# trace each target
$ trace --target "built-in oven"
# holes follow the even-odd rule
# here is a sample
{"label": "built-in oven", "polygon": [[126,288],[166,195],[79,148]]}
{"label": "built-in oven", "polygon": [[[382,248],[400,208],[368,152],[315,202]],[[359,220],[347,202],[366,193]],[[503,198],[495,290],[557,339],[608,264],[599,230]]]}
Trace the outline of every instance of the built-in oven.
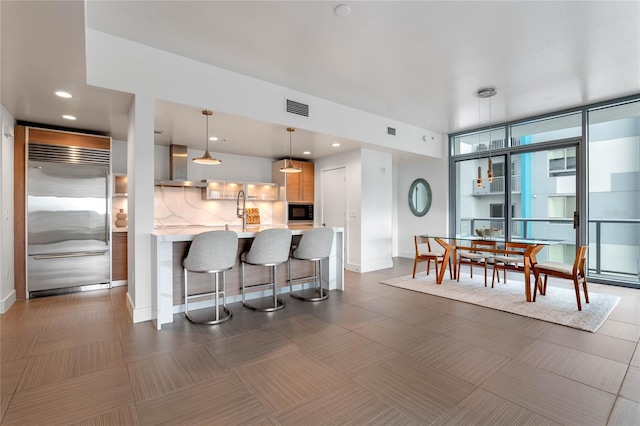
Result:
{"label": "built-in oven", "polygon": [[307,203],[288,203],[288,214],[287,218],[289,223],[295,223],[306,222],[313,223],[314,217],[314,205]]}

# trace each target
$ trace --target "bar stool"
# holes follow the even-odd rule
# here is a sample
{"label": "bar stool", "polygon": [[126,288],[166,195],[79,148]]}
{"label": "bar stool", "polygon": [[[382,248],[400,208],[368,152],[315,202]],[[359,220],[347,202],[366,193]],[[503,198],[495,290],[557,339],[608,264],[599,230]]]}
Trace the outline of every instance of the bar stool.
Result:
{"label": "bar stool", "polygon": [[[243,252],[240,257],[242,268],[241,282],[242,284],[242,302],[245,307],[257,311],[270,312],[282,309],[285,305],[284,301],[277,297],[277,279],[276,266],[287,261],[292,238],[292,232],[288,229],[267,229],[256,234],[249,251]],[[246,302],[246,290],[261,287],[271,287],[273,294],[273,306],[265,307],[257,307]],[[270,267],[271,282],[261,284],[245,285],[245,264]]]}
{"label": "bar stool", "polygon": [[[226,286],[225,271],[231,269],[235,263],[238,247],[238,236],[234,231],[207,231],[195,236],[189,248],[188,253],[183,262],[184,273],[185,315],[188,320],[194,323],[205,324],[218,324],[228,320],[232,317],[232,312],[226,305]],[[188,303],[190,299],[199,298],[205,296],[215,296],[215,317],[211,319],[195,319],[189,314]],[[188,286],[188,272],[199,273],[215,273],[215,291],[189,295]],[[222,296],[222,307],[225,313],[220,316],[219,301]],[[222,289],[220,291],[219,278],[222,273]]]}
{"label": "bar stool", "polygon": [[[326,300],[329,296],[329,290],[322,287],[322,276],[321,259],[328,259],[332,248],[334,235],[333,228],[320,227],[307,230],[303,234],[297,247],[294,247],[289,258],[288,265],[288,274],[290,289],[290,296],[306,301],[319,301]],[[314,275],[311,276],[292,279],[291,264],[292,259],[313,261]],[[312,282],[316,283],[315,290],[316,296],[304,296],[301,291],[296,292],[292,291],[294,282],[298,284]]]}

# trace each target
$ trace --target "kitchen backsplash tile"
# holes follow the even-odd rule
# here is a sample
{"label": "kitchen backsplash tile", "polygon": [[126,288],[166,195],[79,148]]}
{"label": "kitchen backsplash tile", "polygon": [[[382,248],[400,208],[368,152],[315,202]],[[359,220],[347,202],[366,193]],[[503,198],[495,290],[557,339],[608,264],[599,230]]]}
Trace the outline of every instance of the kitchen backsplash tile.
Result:
{"label": "kitchen backsplash tile", "polygon": [[[232,226],[242,226],[242,219],[236,216],[236,200],[202,200],[201,189],[182,187],[165,187],[159,186],[155,188],[154,201],[154,226],[194,225],[221,226],[227,225]],[[261,224],[272,224],[272,202],[252,200],[246,200],[246,208],[258,208]]]}

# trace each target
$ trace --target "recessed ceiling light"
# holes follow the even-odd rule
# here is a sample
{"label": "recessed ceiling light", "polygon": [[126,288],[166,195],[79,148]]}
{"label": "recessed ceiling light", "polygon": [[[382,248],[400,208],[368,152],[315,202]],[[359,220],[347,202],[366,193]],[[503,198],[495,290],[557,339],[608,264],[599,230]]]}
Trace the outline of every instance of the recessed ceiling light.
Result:
{"label": "recessed ceiling light", "polygon": [[312,153],[309,151],[304,151],[303,154],[305,155],[309,155]]}
{"label": "recessed ceiling light", "polygon": [[64,115],[62,116],[64,119],[71,120],[76,120],[76,117],[71,115]]}
{"label": "recessed ceiling light", "polygon": [[209,140],[212,141],[216,141],[219,139],[217,138],[218,137],[213,136],[209,137]]}
{"label": "recessed ceiling light", "polygon": [[330,146],[335,147],[339,147],[340,145],[340,143],[332,143],[332,145]]}
{"label": "recessed ceiling light", "polygon": [[56,91],[55,94],[60,97],[65,98],[71,98],[72,96],[71,94],[65,91]]}

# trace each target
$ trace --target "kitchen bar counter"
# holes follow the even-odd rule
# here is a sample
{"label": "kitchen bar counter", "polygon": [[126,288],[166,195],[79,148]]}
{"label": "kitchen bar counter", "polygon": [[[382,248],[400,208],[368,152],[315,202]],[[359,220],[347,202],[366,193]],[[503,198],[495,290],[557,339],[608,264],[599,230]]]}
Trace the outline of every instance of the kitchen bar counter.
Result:
{"label": "kitchen bar counter", "polygon": [[[183,271],[181,265],[182,259],[195,235],[209,231],[226,229],[219,226],[212,227],[199,225],[190,226],[171,226],[157,227],[151,235],[152,245],[152,300],[156,301],[152,314],[158,330],[162,324],[171,323],[173,319],[173,314],[184,311],[182,288],[181,284]],[[322,262],[323,286],[331,290],[343,290],[344,277],[343,246],[343,228],[334,228],[335,232],[334,244],[328,262]],[[263,230],[273,228],[287,228],[287,225],[261,225],[244,228],[229,226],[229,230],[236,232],[239,238],[238,254],[246,250],[257,233]],[[240,260],[226,275],[227,287],[227,303],[240,302]],[[286,264],[278,266],[278,293],[285,293],[290,290],[287,282]],[[296,274],[296,269],[305,275],[312,263],[295,260],[292,264],[294,277],[301,276]],[[190,284],[199,277],[204,287],[214,278],[208,274],[194,274],[190,276]],[[295,242],[309,226],[291,226]],[[208,303],[204,303],[201,307],[212,305],[213,299]],[[262,292],[256,292],[255,296],[260,297]]]}

